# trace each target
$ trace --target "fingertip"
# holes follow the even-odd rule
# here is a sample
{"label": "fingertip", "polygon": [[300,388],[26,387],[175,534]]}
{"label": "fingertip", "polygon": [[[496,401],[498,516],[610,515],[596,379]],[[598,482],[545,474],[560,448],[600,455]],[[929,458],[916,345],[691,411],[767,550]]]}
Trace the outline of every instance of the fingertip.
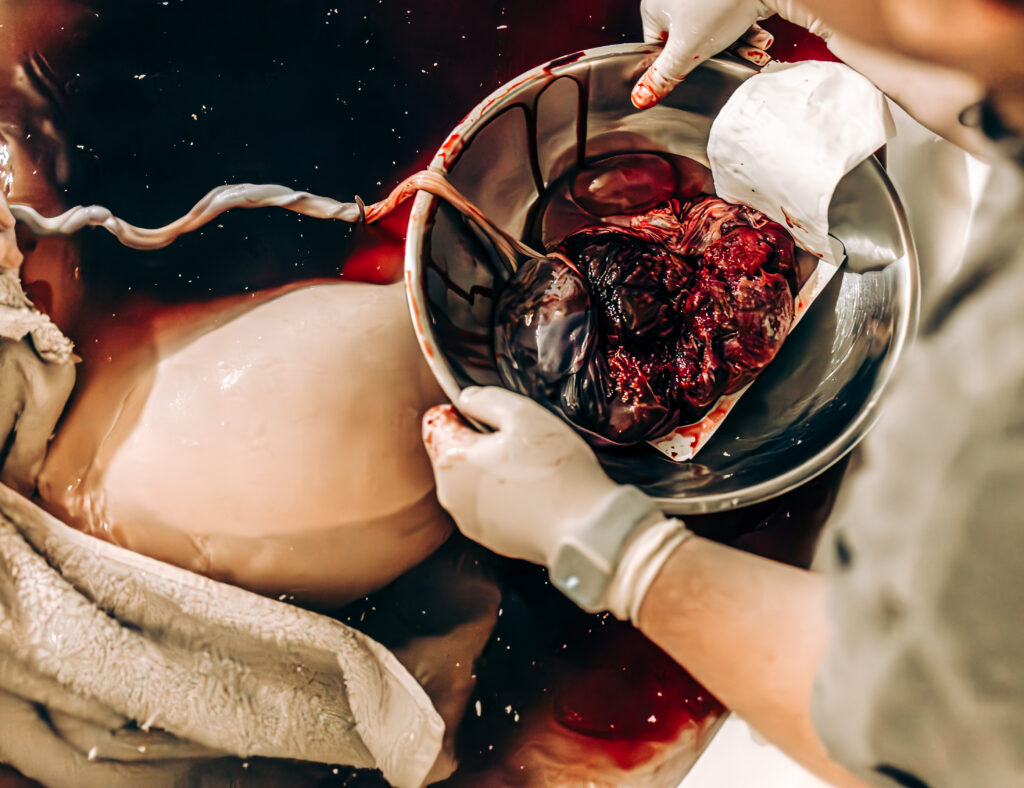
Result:
{"label": "fingertip", "polygon": [[647,109],[656,105],[668,95],[705,58],[699,53],[693,55],[692,61],[684,60],[679,53],[667,48],[664,52],[649,66],[639,79],[631,92],[631,102],[639,109]]}
{"label": "fingertip", "polygon": [[493,398],[486,393],[493,387],[471,386],[461,391],[456,402],[459,411],[472,419],[487,423],[488,419],[481,412],[487,413],[488,404]]}
{"label": "fingertip", "polygon": [[632,104],[638,109],[642,110],[650,108],[657,104],[660,98],[652,89],[646,81],[648,75],[645,75],[633,88],[630,96]]}
{"label": "fingertip", "polygon": [[430,407],[424,414],[422,420],[422,424],[424,431],[435,427],[451,414],[455,412],[455,408],[449,404],[444,404]]}
{"label": "fingertip", "polygon": [[454,406],[447,404],[431,407],[423,416],[421,424],[422,439],[431,457],[436,457],[440,452],[445,444],[460,431],[469,429]]}
{"label": "fingertip", "polygon": [[474,404],[479,407],[488,407],[494,405],[507,405],[518,401],[523,395],[501,386],[473,386],[463,389],[459,396],[458,403],[460,410],[465,410],[462,406]]}
{"label": "fingertip", "polygon": [[743,45],[736,47],[735,51],[738,56],[757,66],[762,67],[768,64],[771,60],[771,56],[766,52],[755,47]]}
{"label": "fingertip", "polygon": [[496,428],[495,417],[493,411],[493,395],[487,395],[492,387],[470,386],[461,391],[457,400],[458,410],[466,417],[492,428]]}

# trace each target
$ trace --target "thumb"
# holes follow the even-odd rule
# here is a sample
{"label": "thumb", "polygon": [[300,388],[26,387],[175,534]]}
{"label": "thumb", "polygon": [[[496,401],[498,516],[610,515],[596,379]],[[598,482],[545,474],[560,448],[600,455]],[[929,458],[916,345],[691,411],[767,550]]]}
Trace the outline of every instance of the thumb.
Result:
{"label": "thumb", "polygon": [[743,35],[758,18],[762,17],[767,9],[765,4],[759,0],[737,0],[727,3],[707,1],[689,4],[685,14],[669,14],[667,26],[662,20],[662,27],[668,27],[668,36],[664,50],[641,77],[631,94],[632,103],[639,109],[651,107],[663,98],[696,67],[710,56],[725,49]]}
{"label": "thumb", "polygon": [[471,418],[497,430],[512,429],[520,423],[524,415],[537,411],[546,415],[547,411],[527,397],[497,386],[488,387],[471,387],[462,391],[458,401],[459,410]]}
{"label": "thumb", "polygon": [[440,405],[432,408],[425,413],[422,422],[422,439],[432,463],[436,468],[448,466],[453,462],[464,458],[466,453],[482,436],[461,418],[457,410],[451,405]]}
{"label": "thumb", "polygon": [[709,56],[692,52],[681,42],[679,36],[670,34],[665,47],[653,63],[647,68],[631,92],[631,102],[639,109],[647,109],[658,103],[701,62]]}

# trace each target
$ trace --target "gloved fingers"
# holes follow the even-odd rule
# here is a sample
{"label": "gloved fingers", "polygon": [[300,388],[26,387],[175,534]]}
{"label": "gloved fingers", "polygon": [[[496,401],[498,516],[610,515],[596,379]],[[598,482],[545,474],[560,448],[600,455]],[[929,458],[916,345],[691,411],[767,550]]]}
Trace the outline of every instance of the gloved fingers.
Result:
{"label": "gloved fingers", "polygon": [[768,50],[774,42],[774,36],[755,22],[741,37],[740,41],[754,48],[762,50]]}
{"label": "gloved fingers", "polygon": [[[719,8],[714,4],[709,4],[709,16],[695,19],[679,20],[675,26],[668,25],[668,36],[664,49],[639,79],[631,94],[632,103],[639,109],[646,109],[655,105],[663,98],[698,65],[712,55],[725,49],[747,32],[758,17],[756,8],[750,9],[750,13],[738,13],[727,5]],[[655,30],[658,17],[652,15],[651,32]]]}
{"label": "gloved fingers", "polygon": [[738,43],[729,49],[740,57],[757,66],[762,67],[768,63],[771,59],[770,55],[765,51],[756,47]]}
{"label": "gloved fingers", "polygon": [[647,109],[658,103],[701,62],[711,54],[687,54],[680,38],[670,35],[664,48],[653,63],[646,69],[631,92],[631,102],[639,109]]}
{"label": "gloved fingers", "polygon": [[728,50],[759,67],[766,65],[772,59],[766,50],[774,43],[774,36],[755,22]]}
{"label": "gloved fingers", "polygon": [[471,387],[462,391],[458,403],[459,409],[468,416],[498,430],[503,430],[523,427],[525,421],[543,420],[547,417],[556,418],[547,412],[543,407],[527,397],[496,386],[488,387]]}
{"label": "gloved fingers", "polygon": [[447,469],[459,462],[465,460],[467,454],[483,436],[465,421],[452,405],[439,405],[427,411],[422,420],[422,435],[423,441],[435,470]]}

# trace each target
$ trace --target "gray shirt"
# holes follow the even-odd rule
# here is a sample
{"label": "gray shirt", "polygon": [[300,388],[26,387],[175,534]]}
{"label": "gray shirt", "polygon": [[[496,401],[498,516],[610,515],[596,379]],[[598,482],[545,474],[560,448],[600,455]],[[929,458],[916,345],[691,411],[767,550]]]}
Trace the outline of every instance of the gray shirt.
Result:
{"label": "gray shirt", "polygon": [[829,648],[817,678],[812,711],[819,732],[834,758],[868,781],[880,785],[981,788],[1024,786],[1024,182],[1014,165],[1002,162],[995,168],[976,221],[975,253],[955,280],[923,313],[919,334],[884,404],[881,421],[864,446],[863,464],[845,485],[823,548],[831,579]]}

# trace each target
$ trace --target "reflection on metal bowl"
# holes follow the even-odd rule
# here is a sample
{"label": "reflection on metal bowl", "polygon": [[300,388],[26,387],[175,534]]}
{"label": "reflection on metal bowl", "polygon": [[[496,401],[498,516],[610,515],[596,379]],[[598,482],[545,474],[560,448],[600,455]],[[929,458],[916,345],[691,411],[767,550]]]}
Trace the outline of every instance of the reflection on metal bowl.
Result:
{"label": "reflection on metal bowl", "polygon": [[[673,463],[648,445],[598,450],[600,460],[613,479],[638,485],[671,514],[692,514],[732,509],[772,498],[820,474],[849,452],[874,422],[879,398],[916,323],[918,304],[918,265],[902,207],[881,166],[873,158],[860,164],[839,184],[830,209],[831,231],[845,246],[849,260],[707,446],[689,463]],[[755,72],[741,63],[716,58],[700,67],[659,106],[639,113],[628,100],[631,85],[658,50],[649,46],[624,45],[600,48],[556,60],[519,77],[485,100],[453,131],[431,164],[445,171],[456,186],[507,232],[530,242],[531,210],[555,181],[568,170],[615,153],[647,151],[676,154],[706,162],[706,143],[712,120],[736,87]],[[450,399],[469,385],[501,385],[491,344],[494,300],[510,273],[491,256],[485,240],[458,214],[429,195],[421,193],[414,204],[406,247],[406,283],[417,334],[433,373]]]}

